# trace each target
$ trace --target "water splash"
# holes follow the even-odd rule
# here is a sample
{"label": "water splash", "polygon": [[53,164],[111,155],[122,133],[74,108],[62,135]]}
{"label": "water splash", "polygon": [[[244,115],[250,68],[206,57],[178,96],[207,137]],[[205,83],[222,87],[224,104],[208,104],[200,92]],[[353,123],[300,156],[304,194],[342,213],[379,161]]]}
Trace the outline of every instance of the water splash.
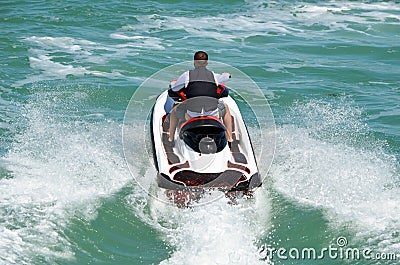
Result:
{"label": "water splash", "polygon": [[363,121],[361,111],[352,106],[350,102],[345,100],[334,103],[321,100],[312,100],[305,103],[295,103],[290,116],[296,125],[285,125],[280,128],[275,164],[272,170],[275,188],[287,197],[302,204],[310,205],[322,209],[333,226],[349,224],[355,235],[355,240],[362,245],[366,244],[385,251],[399,251],[399,239],[392,235],[400,230],[400,202],[398,196],[399,188],[394,185],[396,179],[398,163],[393,155],[387,154],[384,143],[374,138],[368,127]]}
{"label": "water splash", "polygon": [[269,218],[269,200],[266,190],[258,189],[255,201],[241,201],[239,205],[230,205],[226,198],[196,207],[183,209],[179,209],[175,206],[166,206],[155,202],[152,206],[151,216],[162,226],[166,241],[174,250],[169,258],[160,263],[163,264],[267,264],[258,254],[257,242],[266,232],[268,228]]}
{"label": "water splash", "polygon": [[25,125],[24,130],[14,137],[14,142],[8,153],[1,160],[2,166],[8,170],[10,176],[0,180],[0,263],[11,264],[31,264],[37,262],[51,262],[55,258],[70,259],[74,256],[71,244],[63,233],[72,217],[78,215],[88,220],[95,218],[100,199],[116,192],[130,181],[130,175],[125,167],[120,140],[121,126],[113,121],[105,119],[82,118],[83,115],[78,115],[80,105],[85,97],[85,92],[78,98],[75,92],[46,86],[37,86],[29,101],[23,108],[20,123]]}

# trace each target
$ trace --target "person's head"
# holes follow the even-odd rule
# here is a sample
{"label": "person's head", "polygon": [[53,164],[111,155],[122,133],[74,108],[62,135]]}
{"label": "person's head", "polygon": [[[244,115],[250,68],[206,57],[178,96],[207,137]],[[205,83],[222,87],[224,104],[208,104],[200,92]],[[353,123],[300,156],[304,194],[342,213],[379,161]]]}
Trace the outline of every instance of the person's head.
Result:
{"label": "person's head", "polygon": [[194,66],[197,67],[207,66],[208,62],[208,54],[206,52],[202,51],[197,51],[194,55]]}

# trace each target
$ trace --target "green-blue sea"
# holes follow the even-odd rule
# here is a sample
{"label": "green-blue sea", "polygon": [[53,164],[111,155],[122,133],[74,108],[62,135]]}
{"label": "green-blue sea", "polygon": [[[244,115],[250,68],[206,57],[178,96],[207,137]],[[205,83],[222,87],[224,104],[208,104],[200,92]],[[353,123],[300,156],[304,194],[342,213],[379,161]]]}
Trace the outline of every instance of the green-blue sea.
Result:
{"label": "green-blue sea", "polygon": [[[218,1],[202,0],[136,1],[110,0],[67,1],[55,0],[0,0],[0,264],[164,264],[190,265],[227,264],[336,264],[400,264],[400,1],[311,0],[307,1],[228,0]],[[274,117],[274,127],[265,129],[264,134],[274,138],[274,144],[259,146],[259,139],[253,139],[254,148],[274,150],[273,161],[258,161],[264,183],[251,198],[244,198],[233,204],[223,196],[218,200],[187,208],[178,207],[158,200],[138,184],[137,179],[145,177],[150,184],[156,176],[151,153],[143,156],[143,150],[148,150],[149,132],[143,125],[148,119],[148,111],[131,129],[132,145],[123,146],[124,117],[130,100],[145,81],[161,70],[177,64],[176,75],[188,69],[178,64],[191,61],[196,50],[206,50],[210,59],[209,69],[213,70],[213,62],[229,65],[254,81],[268,102]],[[147,101],[154,101],[159,93],[168,88],[170,79],[156,81],[161,85],[146,89]],[[227,84],[238,94],[246,94],[246,87],[236,86],[233,78]],[[129,112],[144,112],[141,102],[131,101]],[[250,118],[247,122],[249,132],[261,130]],[[126,153],[141,165],[129,168]],[[252,114],[242,103],[243,115]],[[249,100],[246,106],[257,104]]]}

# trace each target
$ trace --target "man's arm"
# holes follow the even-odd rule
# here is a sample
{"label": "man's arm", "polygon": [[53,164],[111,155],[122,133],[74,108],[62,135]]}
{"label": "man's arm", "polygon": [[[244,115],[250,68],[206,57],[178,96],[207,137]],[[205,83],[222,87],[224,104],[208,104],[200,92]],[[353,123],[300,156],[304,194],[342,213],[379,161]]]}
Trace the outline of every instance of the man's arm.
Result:
{"label": "man's arm", "polygon": [[231,79],[231,74],[227,72],[223,72],[225,73],[219,74],[214,73],[215,78],[218,83],[219,84],[224,83],[229,80],[230,77]]}
{"label": "man's arm", "polygon": [[186,71],[176,80],[176,82],[171,81],[170,86],[172,91],[176,92],[185,87],[189,77],[189,73],[190,72]]}

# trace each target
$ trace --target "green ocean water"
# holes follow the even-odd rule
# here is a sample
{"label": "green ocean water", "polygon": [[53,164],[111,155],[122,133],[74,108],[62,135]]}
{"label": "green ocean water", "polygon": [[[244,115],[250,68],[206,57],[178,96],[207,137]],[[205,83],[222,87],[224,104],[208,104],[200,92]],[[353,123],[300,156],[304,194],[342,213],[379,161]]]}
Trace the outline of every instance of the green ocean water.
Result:
{"label": "green ocean water", "polygon": [[[218,1],[14,1],[0,0],[0,264],[400,264],[400,3],[396,1]],[[264,185],[255,192],[255,197],[231,206],[225,199],[185,210],[154,200],[134,180],[152,170],[151,157],[142,157],[139,151],[146,147],[142,127],[137,128],[137,139],[129,151],[139,161],[145,161],[142,167],[129,172],[124,155],[122,133],[124,117],[129,101],[139,86],[155,73],[171,65],[191,60],[197,49],[209,52],[211,70],[213,61],[227,64],[241,71],[254,80],[266,97],[274,115],[276,144],[275,155],[270,168],[267,161],[257,161],[263,167]],[[316,249],[316,258],[301,257],[302,250]],[[146,90],[150,99],[154,99],[163,87]],[[346,257],[346,250],[358,250],[361,256]],[[246,94],[246,90],[229,83],[237,92]],[[248,120],[250,132],[258,129]],[[166,88],[170,80],[158,80]]]}

